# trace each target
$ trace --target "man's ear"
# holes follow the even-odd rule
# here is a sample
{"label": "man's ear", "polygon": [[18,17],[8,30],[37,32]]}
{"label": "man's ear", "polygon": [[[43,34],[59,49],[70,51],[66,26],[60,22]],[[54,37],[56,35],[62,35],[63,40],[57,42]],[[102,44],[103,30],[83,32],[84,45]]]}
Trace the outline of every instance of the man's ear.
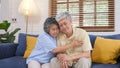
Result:
{"label": "man's ear", "polygon": [[70,22],[70,24],[72,24],[72,20],[68,20],[66,16],[65,18],[66,20]]}
{"label": "man's ear", "polygon": [[72,25],[72,19],[69,19],[69,20]]}
{"label": "man's ear", "polygon": [[72,24],[72,20],[68,20],[70,24]]}

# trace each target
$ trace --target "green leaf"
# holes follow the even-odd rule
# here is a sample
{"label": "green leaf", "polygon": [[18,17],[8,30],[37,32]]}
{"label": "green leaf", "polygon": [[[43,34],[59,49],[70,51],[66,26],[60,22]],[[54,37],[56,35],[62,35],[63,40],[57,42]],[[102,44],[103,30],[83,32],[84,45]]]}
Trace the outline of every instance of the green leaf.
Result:
{"label": "green leaf", "polygon": [[10,33],[7,31],[10,25],[10,22],[9,24],[7,20],[6,20],[1,23],[0,24],[0,29],[3,29],[7,32],[3,34],[0,34],[0,43],[14,43],[15,38],[14,34],[18,32],[20,29],[21,28],[17,28],[13,31],[12,32],[10,31],[12,33]]}
{"label": "green leaf", "polygon": [[16,36],[10,36],[9,38],[8,36],[7,42],[12,43],[14,43],[15,37]]}
{"label": "green leaf", "polygon": [[10,36],[14,36],[14,34],[18,32],[18,31],[22,29],[18,28],[17,28],[12,32],[11,31]]}
{"label": "green leaf", "polygon": [[0,24],[0,29],[5,29],[3,30],[7,31],[10,25],[11,24],[7,22],[9,21],[5,20],[1,23]]}

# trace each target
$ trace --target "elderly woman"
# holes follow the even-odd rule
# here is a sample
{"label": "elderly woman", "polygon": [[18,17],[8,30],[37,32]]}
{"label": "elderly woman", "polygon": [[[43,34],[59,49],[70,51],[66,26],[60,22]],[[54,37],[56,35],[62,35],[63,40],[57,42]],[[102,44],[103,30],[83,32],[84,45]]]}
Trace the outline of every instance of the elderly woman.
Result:
{"label": "elderly woman", "polygon": [[[26,63],[28,64],[28,68],[46,68],[49,64],[44,64],[47,63],[51,60],[49,59],[53,58],[55,55],[51,52],[55,47],[56,49],[56,36],[57,36],[59,32],[59,28],[58,24],[55,19],[55,18],[50,17],[49,19],[48,17],[44,23],[44,32],[40,34],[39,35],[38,40],[34,49],[30,55],[27,59]],[[46,67],[44,67],[45,65]]]}
{"label": "elderly woman", "polygon": [[[70,47],[76,47],[78,46],[76,41],[75,43],[74,41],[66,46],[64,48],[63,46],[57,47],[56,44],[57,44],[56,42],[56,38],[59,32],[59,27],[57,21],[56,22],[55,18],[51,17],[49,18],[47,18],[44,24],[44,32],[40,34],[39,35],[38,40],[34,49],[30,55],[27,59],[26,63],[28,64],[28,68],[49,68],[49,63],[51,59],[51,58],[55,57],[55,54],[61,52],[62,52],[69,48]],[[73,46],[73,44],[76,44],[76,46]]]}
{"label": "elderly woman", "polygon": [[53,58],[51,61],[51,68],[66,68],[70,67],[75,68],[90,68],[91,64],[90,56],[90,52],[92,49],[88,34],[87,33],[86,31],[80,28],[76,28],[72,27],[72,20],[70,14],[66,12],[63,12],[59,14],[56,17],[56,19],[58,23],[60,28],[60,32],[57,38],[57,45],[61,46],[65,46],[69,43],[73,41],[80,41],[84,43],[81,45],[82,44],[78,44],[82,46],[76,48],[71,48],[67,49],[64,53],[61,53],[57,55],[57,58]]}

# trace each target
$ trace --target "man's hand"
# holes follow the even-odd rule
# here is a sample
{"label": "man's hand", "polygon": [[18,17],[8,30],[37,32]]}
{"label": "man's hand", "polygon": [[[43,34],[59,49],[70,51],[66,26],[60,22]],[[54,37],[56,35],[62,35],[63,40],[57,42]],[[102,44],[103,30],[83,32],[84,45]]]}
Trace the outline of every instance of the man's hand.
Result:
{"label": "man's hand", "polygon": [[65,54],[58,54],[57,57],[60,61],[68,61],[66,62],[72,61],[72,57]]}
{"label": "man's hand", "polygon": [[83,41],[74,40],[70,43],[72,46],[72,47],[76,48],[74,47],[79,47],[83,45]]}
{"label": "man's hand", "polygon": [[57,57],[59,60],[60,64],[60,68],[68,68],[68,63],[71,59],[71,57],[65,54],[58,54]]}

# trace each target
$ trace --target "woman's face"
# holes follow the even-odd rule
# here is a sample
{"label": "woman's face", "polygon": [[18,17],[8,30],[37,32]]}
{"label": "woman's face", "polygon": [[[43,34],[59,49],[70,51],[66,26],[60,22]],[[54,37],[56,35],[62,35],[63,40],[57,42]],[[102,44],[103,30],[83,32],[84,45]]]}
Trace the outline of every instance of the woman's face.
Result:
{"label": "woman's face", "polygon": [[49,32],[49,34],[53,37],[57,37],[57,36],[59,33],[59,29],[57,25],[53,24],[54,25],[51,25]]}

